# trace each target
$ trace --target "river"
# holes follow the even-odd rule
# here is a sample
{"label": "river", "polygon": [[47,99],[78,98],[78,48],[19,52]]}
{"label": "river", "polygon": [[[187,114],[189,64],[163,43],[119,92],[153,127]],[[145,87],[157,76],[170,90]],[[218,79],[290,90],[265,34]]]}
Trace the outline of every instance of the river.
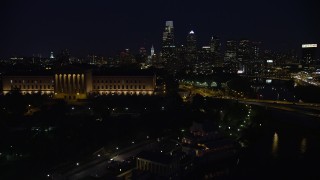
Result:
{"label": "river", "polygon": [[250,139],[248,147],[241,152],[238,165],[237,166],[235,172],[232,176],[232,179],[313,179],[320,179],[319,165],[320,161],[320,119],[315,118],[290,112],[286,112],[275,110],[268,110],[269,117],[262,128],[254,136],[256,137]]}

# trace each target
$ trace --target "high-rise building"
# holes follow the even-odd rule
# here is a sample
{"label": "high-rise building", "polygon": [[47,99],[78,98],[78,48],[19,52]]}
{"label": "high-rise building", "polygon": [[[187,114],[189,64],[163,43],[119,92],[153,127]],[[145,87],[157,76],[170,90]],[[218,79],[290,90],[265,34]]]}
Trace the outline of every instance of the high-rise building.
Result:
{"label": "high-rise building", "polygon": [[54,59],[53,51],[52,53],[51,51],[50,58],[50,59]]}
{"label": "high-rise building", "polygon": [[174,64],[175,56],[175,51],[174,34],[174,30],[173,21],[166,21],[166,25],[163,33],[162,50],[162,59],[165,65],[169,67],[171,67],[172,64]]}
{"label": "high-rise building", "polygon": [[239,43],[238,48],[237,57],[239,64],[239,70],[243,70],[243,72],[247,74],[250,73],[251,73],[252,67],[251,67],[253,63],[253,59],[252,46],[250,41],[245,39],[246,40],[240,40]]}
{"label": "high-rise building", "polygon": [[152,44],[151,51],[151,58],[154,54],[154,48]]}
{"label": "high-rise building", "polygon": [[299,62],[303,65],[308,66],[314,66],[319,65],[319,62],[317,60],[317,44],[302,44],[302,55],[301,62]]}
{"label": "high-rise building", "polygon": [[214,62],[213,63],[215,67],[223,67],[223,58],[221,56],[221,43],[218,37],[214,36],[212,36],[210,42],[210,49],[212,56]]}
{"label": "high-rise building", "polygon": [[119,59],[119,63],[123,65],[125,64],[128,65],[126,64],[131,64],[136,63],[136,61],[135,57],[131,54],[130,49],[126,48],[128,49],[123,50],[125,51],[120,52]]}
{"label": "high-rise building", "polygon": [[198,60],[197,53],[197,39],[195,34],[193,30],[192,30],[188,33],[187,38],[186,50],[187,56],[187,61],[188,65],[193,65],[198,63],[197,60]]}
{"label": "high-rise building", "polygon": [[252,73],[255,74],[261,74],[263,70],[264,66],[264,63],[262,57],[261,46],[261,42],[259,41],[254,41],[256,42],[252,42],[253,61],[253,66]]}
{"label": "high-rise building", "polygon": [[226,43],[226,47],[224,61],[224,65],[226,69],[227,72],[232,73],[236,73],[238,70],[237,52],[237,42],[234,40],[228,40]]}
{"label": "high-rise building", "polygon": [[62,66],[64,65],[71,64],[70,57],[71,59],[71,57],[70,53],[68,49],[64,49],[64,51],[63,49],[59,55],[57,55],[56,62],[58,66]]}
{"label": "high-rise building", "polygon": [[150,51],[150,55],[148,56],[146,64],[150,65],[154,65],[158,62],[155,62],[155,59],[156,61],[154,48],[153,44]]}

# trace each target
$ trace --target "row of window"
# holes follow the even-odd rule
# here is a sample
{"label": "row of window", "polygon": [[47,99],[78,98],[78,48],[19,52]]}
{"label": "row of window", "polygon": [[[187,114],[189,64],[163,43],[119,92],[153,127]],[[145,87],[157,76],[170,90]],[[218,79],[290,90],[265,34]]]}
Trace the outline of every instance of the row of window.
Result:
{"label": "row of window", "polygon": [[[43,80],[36,81],[38,80],[10,80],[11,85],[13,83],[33,83],[37,84],[38,83],[42,83],[42,81]],[[50,83],[50,81],[43,81],[45,83]],[[51,83],[54,83],[53,79],[52,81],[51,79]]]}
{"label": "row of window", "polygon": [[139,80],[120,80],[122,81],[118,80],[93,80],[93,83],[120,83],[121,81],[122,84],[127,83],[141,83],[141,81]]}
{"label": "row of window", "polygon": [[93,89],[142,89],[140,88],[145,89],[145,85],[111,85],[107,86],[109,85],[103,86],[104,85],[100,86],[97,86],[93,85]]}
{"label": "row of window", "polygon": [[36,85],[13,85],[12,84],[11,89],[17,88],[22,89],[38,89],[39,86],[39,89],[50,89],[55,87],[52,85],[38,85],[40,86]]}

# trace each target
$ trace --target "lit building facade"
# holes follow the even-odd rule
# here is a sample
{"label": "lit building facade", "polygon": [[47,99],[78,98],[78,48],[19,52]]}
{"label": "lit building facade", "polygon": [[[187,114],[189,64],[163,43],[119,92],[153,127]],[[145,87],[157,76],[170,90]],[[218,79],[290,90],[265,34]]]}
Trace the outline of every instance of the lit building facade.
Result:
{"label": "lit building facade", "polygon": [[102,95],[106,94],[131,95],[153,95],[156,84],[156,78],[152,76],[103,76],[99,75],[101,76],[93,76],[92,83],[92,91],[90,92]]}
{"label": "lit building facade", "polygon": [[35,93],[48,94],[53,94],[54,92],[54,80],[53,76],[47,75],[42,75],[36,76],[38,75],[8,75],[10,76],[5,76],[2,78],[2,82],[3,92],[5,94],[9,93],[12,90],[20,90],[22,94],[31,94]]}
{"label": "lit building facade", "polygon": [[54,98],[59,99],[63,99],[69,101],[74,101],[87,98],[89,94],[95,94],[106,95],[110,94],[125,95],[153,95],[156,87],[156,79],[155,75],[130,75],[126,76],[122,75],[95,75],[89,70],[84,71],[75,71],[61,72],[50,75],[6,75],[2,77],[3,89],[3,93],[6,94],[13,90],[20,90],[22,94],[30,94],[37,93],[53,95]]}

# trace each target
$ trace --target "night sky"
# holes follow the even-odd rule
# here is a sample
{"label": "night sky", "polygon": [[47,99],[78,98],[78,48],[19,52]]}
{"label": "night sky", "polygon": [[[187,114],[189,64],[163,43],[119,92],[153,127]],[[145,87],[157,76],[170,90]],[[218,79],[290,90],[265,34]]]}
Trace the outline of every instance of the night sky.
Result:
{"label": "night sky", "polygon": [[155,44],[156,52],[160,51],[162,34],[166,20],[174,20],[176,42],[183,45],[187,34],[192,28],[198,36],[200,46],[208,44],[211,35],[216,35],[223,40],[244,38],[262,41],[266,47],[273,49],[299,48],[302,43],[320,43],[320,12],[316,0],[258,0],[254,1],[244,0],[196,0],[192,1],[188,0],[135,0],[93,0],[89,1],[71,0],[3,0],[0,5],[0,57],[9,57],[13,55],[24,56],[29,56],[40,53],[44,56],[49,56],[50,51],[57,53],[66,48],[70,49],[71,54],[77,56],[85,56],[89,53],[107,56],[113,56],[123,49],[129,48],[135,51],[140,47],[144,46],[149,49],[151,44]]}

